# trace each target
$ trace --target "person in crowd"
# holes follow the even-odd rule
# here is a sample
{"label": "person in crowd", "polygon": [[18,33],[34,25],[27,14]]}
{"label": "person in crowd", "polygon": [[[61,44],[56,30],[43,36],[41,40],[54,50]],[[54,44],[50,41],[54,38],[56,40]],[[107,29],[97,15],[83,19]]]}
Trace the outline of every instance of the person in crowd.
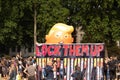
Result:
{"label": "person in crowd", "polygon": [[25,80],[27,77],[27,76],[24,72],[24,70],[27,66],[27,58],[23,58],[25,59],[22,59],[22,61],[24,68],[22,71],[23,75],[22,76]]}
{"label": "person in crowd", "polygon": [[9,80],[16,80],[17,70],[17,68],[15,64],[13,63],[11,63],[11,65],[9,69]]}
{"label": "person in crowd", "polygon": [[16,76],[16,80],[22,80],[22,72],[20,71],[19,70]]}
{"label": "person in crowd", "polygon": [[18,61],[17,68],[18,66],[18,71],[22,73],[24,68],[25,68],[23,65],[22,59],[19,59]]}
{"label": "person in crowd", "polygon": [[98,67],[99,65],[99,74],[100,80],[104,80],[104,70],[103,63],[103,59],[100,59],[99,63]]}
{"label": "person in crowd", "polygon": [[57,60],[56,72],[57,80],[60,76],[60,68],[61,64],[60,59],[59,57]]}
{"label": "person in crowd", "polygon": [[95,63],[92,69],[91,76],[91,80],[96,80],[97,73],[96,75],[97,72],[96,65]]}
{"label": "person in crowd", "polygon": [[77,64],[75,67],[75,71],[74,74],[73,72],[71,76],[73,77],[73,80],[82,80],[82,73],[80,68]]}
{"label": "person in crowd", "polygon": [[34,67],[32,62],[29,62],[28,67],[25,68],[24,73],[27,74],[28,78],[28,80],[35,80],[36,67]]}
{"label": "person in crowd", "polygon": [[117,68],[117,80],[119,80],[120,78],[120,63],[118,63]]}
{"label": "person in crowd", "polygon": [[115,80],[116,76],[116,60],[113,59],[113,57],[110,57],[110,61],[108,62],[109,68],[110,80]]}
{"label": "person in crowd", "polygon": [[51,60],[47,62],[47,64],[44,69],[45,69],[46,77],[46,79],[44,80],[54,80],[54,73],[52,72],[56,71],[56,64],[53,64],[52,60]]}
{"label": "person in crowd", "polygon": [[86,76],[87,70],[88,64],[87,66],[86,60],[83,67],[83,70],[80,72],[82,72],[81,77],[82,75],[82,79],[80,80],[86,80]]}
{"label": "person in crowd", "polygon": [[0,61],[0,80],[1,80],[2,74],[2,68],[1,59]]}
{"label": "person in crowd", "polygon": [[109,80],[110,78],[109,69],[109,65],[107,64],[103,64],[105,65],[104,68],[105,80]]}
{"label": "person in crowd", "polygon": [[63,80],[63,79],[65,76],[66,75],[65,70],[64,64],[62,58],[60,62],[59,73],[59,79],[62,80]]}
{"label": "person in crowd", "polygon": [[7,69],[7,65],[6,67],[5,62],[2,67],[2,71],[4,79],[5,78],[7,78],[7,71],[8,73]]}
{"label": "person in crowd", "polygon": [[107,65],[108,62],[108,58],[105,58],[104,61],[103,65],[104,63],[104,72],[105,80],[107,79],[107,72],[108,66],[107,68],[108,63]]}

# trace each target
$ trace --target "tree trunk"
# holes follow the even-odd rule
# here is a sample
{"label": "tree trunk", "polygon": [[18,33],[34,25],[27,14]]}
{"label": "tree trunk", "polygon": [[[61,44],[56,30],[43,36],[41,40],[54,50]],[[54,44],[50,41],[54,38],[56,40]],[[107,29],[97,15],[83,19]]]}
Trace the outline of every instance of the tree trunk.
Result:
{"label": "tree trunk", "polygon": [[36,36],[36,30],[37,26],[35,25],[37,25],[36,20],[36,14],[37,16],[36,7],[36,3],[34,3],[34,56],[36,52],[36,39],[37,41]]}
{"label": "tree trunk", "polygon": [[82,26],[78,27],[75,28],[76,32],[76,43],[81,43],[84,33],[81,29],[82,29]]}

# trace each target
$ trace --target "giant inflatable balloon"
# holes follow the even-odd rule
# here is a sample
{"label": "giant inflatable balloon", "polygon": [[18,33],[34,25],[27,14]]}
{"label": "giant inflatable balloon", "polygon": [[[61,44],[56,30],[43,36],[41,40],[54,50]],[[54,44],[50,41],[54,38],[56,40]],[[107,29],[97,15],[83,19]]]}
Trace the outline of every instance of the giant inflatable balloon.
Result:
{"label": "giant inflatable balloon", "polygon": [[58,43],[62,43],[66,44],[71,43],[73,42],[72,33],[74,30],[73,26],[68,25],[63,23],[56,23],[50,30],[48,34],[46,35],[45,40],[46,38],[46,43],[57,44]]}

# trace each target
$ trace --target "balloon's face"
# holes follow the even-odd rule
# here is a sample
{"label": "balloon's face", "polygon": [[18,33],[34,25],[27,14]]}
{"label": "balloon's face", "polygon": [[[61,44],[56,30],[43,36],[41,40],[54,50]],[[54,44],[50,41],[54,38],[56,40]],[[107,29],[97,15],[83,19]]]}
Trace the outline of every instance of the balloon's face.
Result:
{"label": "balloon's face", "polygon": [[51,35],[46,35],[46,43],[72,43],[73,42],[73,38],[72,38],[71,34],[66,33],[58,31],[55,32]]}
{"label": "balloon's face", "polygon": [[[61,25],[59,26],[58,24],[56,29],[56,26],[50,30],[50,33],[48,35],[46,35],[46,43],[72,43],[73,42],[73,38],[72,38],[71,32],[73,31],[73,27],[72,26],[68,26],[68,25],[62,25],[62,26]],[[65,28],[64,27],[65,27]],[[61,29],[62,28],[62,29]],[[63,28],[64,28],[64,29]]]}

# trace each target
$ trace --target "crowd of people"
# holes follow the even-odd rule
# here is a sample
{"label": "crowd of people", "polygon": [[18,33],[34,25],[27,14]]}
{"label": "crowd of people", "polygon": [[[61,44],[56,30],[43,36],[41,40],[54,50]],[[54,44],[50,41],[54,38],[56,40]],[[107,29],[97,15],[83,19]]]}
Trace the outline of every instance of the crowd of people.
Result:
{"label": "crowd of people", "polygon": [[[0,80],[2,79],[3,80],[37,80],[37,74],[36,76],[37,71],[38,71],[36,67],[37,67],[36,58],[34,57],[30,57],[24,58],[19,55],[15,55],[17,56],[9,58],[8,59],[4,57],[0,58]],[[105,58],[104,61],[104,80],[117,80],[115,79],[119,80],[120,78],[120,60],[116,57],[112,57],[108,58]],[[57,68],[51,67],[50,68],[48,64],[46,67],[47,68],[50,70],[53,70],[52,72],[54,72],[54,68],[55,69]],[[81,69],[78,67],[76,67],[77,72],[75,73],[79,73],[78,71]],[[51,78],[52,78],[50,74],[49,76]],[[73,75],[72,75],[70,76],[75,76]],[[51,66],[51,64],[49,65]],[[55,64],[54,66],[56,66]],[[78,78],[77,80],[79,80]]]}
{"label": "crowd of people", "polygon": [[35,80],[36,65],[36,59],[37,58],[33,57],[24,58],[19,55],[16,55],[16,57],[13,57],[8,59],[4,57],[3,56],[0,60],[0,73],[1,79],[0,80],[2,79],[3,80]]}
{"label": "crowd of people", "polygon": [[108,58],[105,58],[104,64],[105,62],[104,66],[104,70],[105,80],[117,80],[115,79],[120,80],[120,59],[116,57],[112,57]]}

